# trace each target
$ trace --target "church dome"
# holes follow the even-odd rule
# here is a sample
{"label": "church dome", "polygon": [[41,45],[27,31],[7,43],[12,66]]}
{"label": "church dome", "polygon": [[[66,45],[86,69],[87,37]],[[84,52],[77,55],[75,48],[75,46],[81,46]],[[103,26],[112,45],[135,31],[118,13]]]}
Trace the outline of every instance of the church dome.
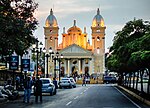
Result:
{"label": "church dome", "polygon": [[50,14],[47,18],[45,24],[46,27],[58,27],[57,21],[55,15],[54,17],[53,12],[51,8]]}
{"label": "church dome", "polygon": [[70,33],[82,33],[82,30],[78,27],[76,25],[76,20],[74,20],[74,25],[73,26],[69,28],[67,32]]}
{"label": "church dome", "polygon": [[100,14],[99,8],[98,8],[97,12],[97,16],[96,14],[95,17],[93,19],[92,23],[92,27],[98,27],[96,26],[104,27],[104,20],[102,16]]}

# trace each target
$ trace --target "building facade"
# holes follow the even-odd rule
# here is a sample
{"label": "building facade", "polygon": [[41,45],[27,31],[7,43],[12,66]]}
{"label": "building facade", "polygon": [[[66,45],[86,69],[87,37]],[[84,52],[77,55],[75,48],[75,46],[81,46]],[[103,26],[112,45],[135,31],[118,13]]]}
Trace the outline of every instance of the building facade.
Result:
{"label": "building facade", "polygon": [[[92,34],[91,35],[92,44],[90,44],[86,30],[86,28],[85,27],[83,31],[76,25],[76,21],[75,19],[72,27],[71,27],[66,31],[64,26],[62,35],[59,35],[59,28],[56,17],[55,17],[52,9],[51,8],[50,15],[47,17],[44,28],[45,42],[45,47],[47,50],[51,47],[54,53],[59,52],[59,54],[63,54],[63,58],[59,58],[62,60],[61,61],[60,67],[59,67],[58,63],[53,61],[53,57],[50,57],[48,63],[48,70],[49,74],[53,76],[56,69],[60,69],[61,76],[74,76],[83,74],[87,75],[96,74],[103,74],[105,69],[104,65],[105,45],[105,30],[106,28],[104,24],[104,20],[102,16],[100,15],[100,11],[98,7],[97,12],[97,13],[94,17],[92,22],[91,29]],[[58,40],[59,36],[62,36],[62,42],[58,45]],[[59,75],[57,71],[56,72],[57,76]],[[52,56],[56,57],[56,54]]]}

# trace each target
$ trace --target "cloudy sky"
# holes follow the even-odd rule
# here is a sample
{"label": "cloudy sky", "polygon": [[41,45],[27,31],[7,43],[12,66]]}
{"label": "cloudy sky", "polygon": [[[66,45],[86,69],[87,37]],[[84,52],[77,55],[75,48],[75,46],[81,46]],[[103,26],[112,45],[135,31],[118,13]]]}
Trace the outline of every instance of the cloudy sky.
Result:
{"label": "cloudy sky", "polygon": [[84,28],[85,27],[86,27],[89,39],[91,39],[91,28],[92,21],[97,12],[97,8],[100,8],[100,13],[104,19],[105,24],[106,28],[106,32],[105,39],[106,39],[105,43],[106,43],[105,47],[106,49],[112,45],[114,36],[117,31],[121,30],[125,23],[134,19],[134,17],[137,19],[141,19],[150,21],[150,0],[35,0],[35,2],[39,3],[39,6],[35,13],[35,17],[37,18],[39,22],[38,29],[34,32],[34,36],[44,43],[44,31],[43,27],[45,26],[45,21],[47,17],[50,13],[50,9],[52,8],[54,12],[54,14],[57,20],[59,28],[59,44],[61,41],[61,36],[63,29],[63,27],[66,27],[66,30],[73,26],[73,19],[77,20],[77,26],[82,29],[83,32]]}

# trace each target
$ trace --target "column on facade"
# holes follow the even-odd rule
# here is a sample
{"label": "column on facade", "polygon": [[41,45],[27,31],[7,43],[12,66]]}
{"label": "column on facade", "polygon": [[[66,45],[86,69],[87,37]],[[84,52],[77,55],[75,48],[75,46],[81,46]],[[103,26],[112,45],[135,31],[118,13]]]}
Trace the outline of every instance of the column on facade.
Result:
{"label": "column on facade", "polygon": [[92,49],[94,52],[94,48],[95,44],[94,41],[94,37],[92,37]]}
{"label": "column on facade", "polygon": [[70,60],[68,58],[68,76],[70,76]]}
{"label": "column on facade", "polygon": [[77,74],[81,74],[81,60],[79,59],[78,61],[79,65],[79,73]]}

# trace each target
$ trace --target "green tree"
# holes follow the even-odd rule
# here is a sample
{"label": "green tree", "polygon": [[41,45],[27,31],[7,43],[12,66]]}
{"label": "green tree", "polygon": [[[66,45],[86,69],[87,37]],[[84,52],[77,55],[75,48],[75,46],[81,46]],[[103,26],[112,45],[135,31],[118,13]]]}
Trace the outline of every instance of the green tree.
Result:
{"label": "green tree", "polygon": [[36,3],[32,0],[1,0],[0,3],[0,23],[1,21],[0,28],[0,38],[1,36],[0,45],[0,54],[5,55],[7,55],[10,49],[13,51],[11,52],[15,51],[18,55],[23,55],[24,51],[24,50],[28,49],[31,45],[31,44],[35,42],[35,38],[33,36],[33,32],[37,27],[38,22],[34,16],[33,15],[34,12],[38,5],[37,3]]}
{"label": "green tree", "polygon": [[[117,32],[115,38],[114,36],[114,41],[113,45],[110,49],[111,54],[107,59],[107,68],[110,70],[116,71],[123,75],[123,73],[131,75],[133,72],[135,77],[135,72],[140,72],[141,81],[142,79],[144,71],[142,70],[148,69],[150,72],[150,57],[150,43],[150,22],[148,21],[144,21],[141,19],[137,20],[135,19],[132,21],[130,21],[126,23],[122,30]],[[131,78],[130,76],[129,82],[131,82]],[[141,83],[141,90],[142,88],[142,81]],[[148,85],[150,85],[150,81],[149,79],[149,83]],[[149,78],[150,80],[150,75]],[[150,88],[149,86],[147,87]],[[148,90],[149,92],[149,89]]]}

